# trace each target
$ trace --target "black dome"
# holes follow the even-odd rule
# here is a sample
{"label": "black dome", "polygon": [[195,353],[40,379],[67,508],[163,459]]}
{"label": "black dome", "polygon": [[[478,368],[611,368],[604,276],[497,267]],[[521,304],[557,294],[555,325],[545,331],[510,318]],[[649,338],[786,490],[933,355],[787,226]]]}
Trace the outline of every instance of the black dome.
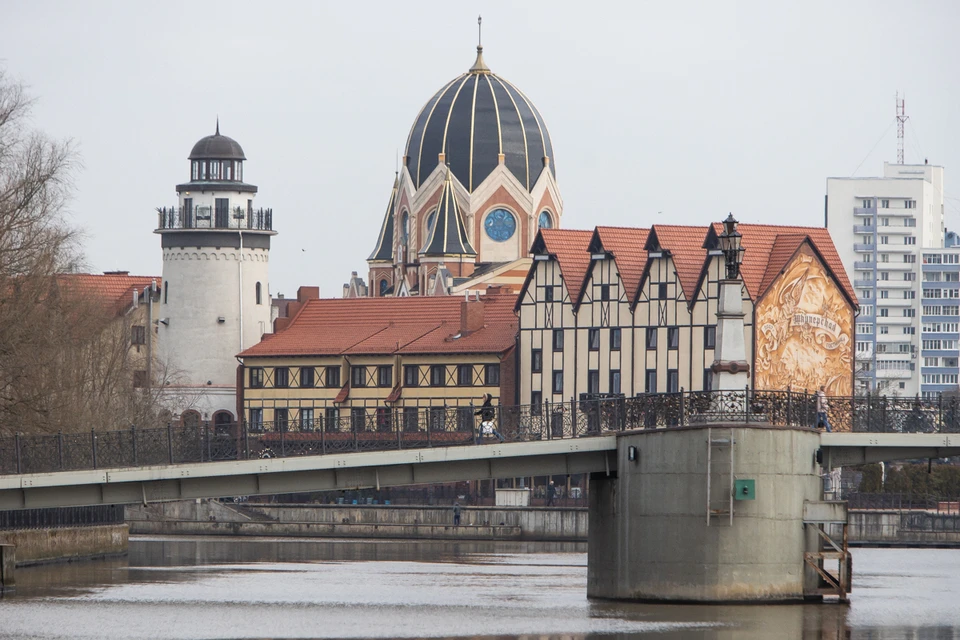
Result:
{"label": "black dome", "polygon": [[217,127],[217,132],[213,135],[207,136],[198,141],[193,147],[189,156],[190,160],[200,159],[245,160],[244,152],[239,144],[231,138],[219,134],[219,127]]}
{"label": "black dome", "polygon": [[549,169],[555,173],[555,165],[550,137],[542,116],[530,100],[511,83],[488,70],[479,51],[477,61],[469,71],[448,83],[429,100],[420,111],[410,132],[406,147],[407,166],[417,189],[437,166],[439,154],[443,151],[453,174],[471,193],[498,166],[500,153],[504,154],[506,167],[529,192],[543,170],[543,157],[549,157]]}

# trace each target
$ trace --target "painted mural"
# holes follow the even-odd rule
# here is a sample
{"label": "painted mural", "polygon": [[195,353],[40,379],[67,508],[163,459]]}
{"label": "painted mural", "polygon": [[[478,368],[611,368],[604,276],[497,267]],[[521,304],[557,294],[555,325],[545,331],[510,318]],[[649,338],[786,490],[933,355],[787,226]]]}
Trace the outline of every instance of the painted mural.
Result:
{"label": "painted mural", "polygon": [[854,332],[854,311],[836,283],[805,242],[756,307],[756,343],[755,386],[759,389],[788,389],[812,391],[825,384],[827,395],[852,395],[853,387],[852,353]]}

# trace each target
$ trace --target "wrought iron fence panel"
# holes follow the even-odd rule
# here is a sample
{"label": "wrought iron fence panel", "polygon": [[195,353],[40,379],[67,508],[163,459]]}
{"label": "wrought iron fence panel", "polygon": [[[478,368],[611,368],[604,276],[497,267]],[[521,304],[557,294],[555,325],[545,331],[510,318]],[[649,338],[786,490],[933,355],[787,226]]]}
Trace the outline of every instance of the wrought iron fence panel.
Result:
{"label": "wrought iron fence panel", "polygon": [[90,433],[80,433],[62,434],[63,470],[73,470],[90,469],[95,467],[94,462],[93,450]]}
{"label": "wrought iron fence panel", "polygon": [[148,466],[169,464],[168,430],[165,428],[136,429],[136,452],[139,465]]}
{"label": "wrought iron fence panel", "polygon": [[58,450],[59,436],[36,435],[38,436],[19,436],[19,465],[22,473],[38,473],[55,471],[60,469]]}
{"label": "wrought iron fence panel", "polygon": [[0,438],[0,475],[18,474],[17,464],[16,443],[15,438],[11,437],[7,438]]}
{"label": "wrought iron fence panel", "polygon": [[93,437],[96,449],[98,468],[115,468],[135,465],[132,432],[128,431],[106,431],[96,433]]}
{"label": "wrought iron fence panel", "polygon": [[181,463],[200,462],[203,457],[204,446],[203,431],[202,427],[192,426],[185,427],[174,427],[172,431],[172,447],[174,463]]}

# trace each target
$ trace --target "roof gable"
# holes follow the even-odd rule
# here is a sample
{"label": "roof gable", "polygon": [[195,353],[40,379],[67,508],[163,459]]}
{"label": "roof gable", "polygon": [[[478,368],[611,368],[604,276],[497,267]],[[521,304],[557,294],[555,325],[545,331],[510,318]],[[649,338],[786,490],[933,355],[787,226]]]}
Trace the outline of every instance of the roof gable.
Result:
{"label": "roof gable", "polygon": [[[582,293],[584,279],[590,264],[589,244],[594,231],[561,229],[540,229],[532,249],[534,253],[548,254],[556,259],[560,267],[562,277],[572,303],[576,306]],[[537,268],[535,262],[533,268]]]}
{"label": "roof gable", "polygon": [[[684,298],[689,303],[695,300],[698,284],[708,256],[704,246],[708,227],[669,225],[654,225],[650,230],[645,248],[648,252],[665,251],[671,256]],[[645,268],[641,282],[646,273]]]}
{"label": "roof gable", "polygon": [[589,248],[590,253],[600,250],[611,254],[616,264],[619,275],[631,304],[635,301],[648,258],[645,248],[650,231],[644,228],[634,228],[597,226]]}

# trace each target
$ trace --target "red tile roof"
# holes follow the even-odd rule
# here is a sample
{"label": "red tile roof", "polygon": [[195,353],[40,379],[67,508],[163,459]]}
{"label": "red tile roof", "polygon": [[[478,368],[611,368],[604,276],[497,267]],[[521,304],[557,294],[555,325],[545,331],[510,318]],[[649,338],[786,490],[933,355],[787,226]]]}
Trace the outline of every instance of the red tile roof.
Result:
{"label": "red tile roof", "polygon": [[[594,231],[559,229],[541,229],[539,233],[543,241],[546,251],[551,255],[555,256],[559,264],[562,276],[572,303],[577,304],[581,295],[584,281],[590,262],[590,255],[588,249]],[[535,262],[531,269],[537,267]]]}
{"label": "red tile roof", "polygon": [[627,293],[628,301],[632,304],[638,292],[640,283],[647,260],[647,254],[644,248],[650,231],[642,228],[633,228],[598,226],[595,231],[604,250],[613,255],[619,274]]}
{"label": "red tile roof", "polygon": [[75,293],[91,299],[99,300],[110,313],[120,313],[133,303],[133,289],[141,291],[155,281],[160,284],[162,278],[154,276],[134,276],[117,273],[105,274],[62,274],[57,276],[57,282],[61,290],[66,294]]}
{"label": "red tile roof", "polygon": [[[744,251],[741,273],[749,295],[754,300],[763,295],[776,276],[796,250],[800,241],[798,236],[808,237],[814,247],[822,256],[827,267],[833,274],[854,305],[858,304],[855,292],[848,278],[844,267],[828,230],[822,227],[812,227],[769,225],[743,223],[737,226],[742,236],[742,244]],[[780,259],[784,261],[767,281],[768,269]],[[793,248],[789,256],[784,257],[792,242]],[[778,241],[781,235],[785,237],[782,241]]]}
{"label": "red tile roof", "polygon": [[654,225],[650,232],[651,239],[654,235],[657,242],[661,248],[670,252],[677,275],[680,282],[684,298],[689,302],[695,298],[697,286],[707,258],[707,253],[703,246],[708,227],[668,225]]}
{"label": "red tile roof", "polygon": [[296,356],[419,353],[501,353],[514,346],[518,324],[513,308],[517,298],[513,293],[490,293],[480,296],[484,308],[484,327],[460,336],[461,297],[400,297],[308,300],[285,329],[242,352],[239,356]]}

